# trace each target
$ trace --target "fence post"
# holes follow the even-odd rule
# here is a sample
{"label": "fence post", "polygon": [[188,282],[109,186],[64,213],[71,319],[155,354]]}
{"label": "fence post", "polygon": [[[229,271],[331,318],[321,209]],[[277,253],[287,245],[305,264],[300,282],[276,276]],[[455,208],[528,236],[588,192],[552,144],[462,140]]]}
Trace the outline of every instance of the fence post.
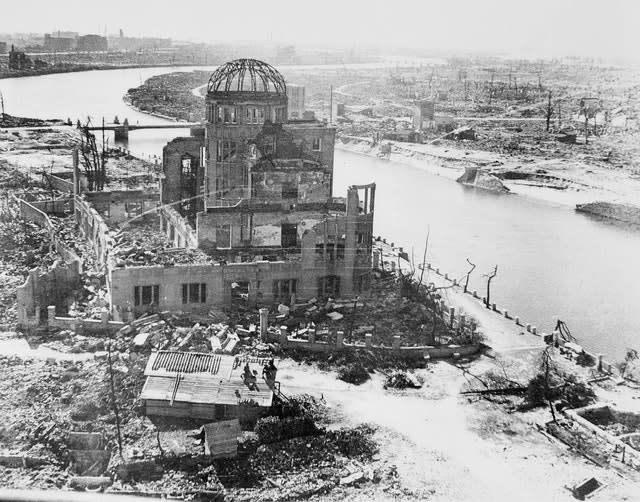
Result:
{"label": "fence post", "polygon": [[267,330],[268,326],[268,313],[270,311],[266,308],[259,308],[260,330],[259,332],[261,341],[266,341]]}
{"label": "fence post", "polygon": [[55,305],[49,305],[47,308],[47,323],[49,326],[53,326],[55,318],[56,310],[56,309]]}
{"label": "fence post", "polygon": [[286,326],[281,326],[280,329],[280,341],[283,345],[287,343],[288,341],[288,327]]}
{"label": "fence post", "polygon": [[370,333],[366,333],[365,336],[365,344],[366,348],[371,348],[372,346],[372,336],[374,336]]}
{"label": "fence post", "polygon": [[394,335],[393,338],[393,350],[397,352],[398,351],[400,351],[401,343],[401,337],[398,335]]}
{"label": "fence post", "polygon": [[315,329],[309,329],[308,332],[308,341],[310,344],[315,343],[315,337],[316,333]]}
{"label": "fence post", "polygon": [[339,350],[343,348],[344,346],[344,332],[342,331],[337,331],[336,334],[336,348]]}
{"label": "fence post", "polygon": [[103,328],[107,328],[108,326],[109,316],[109,312],[107,311],[109,310],[103,309],[100,314],[101,316],[101,324]]}

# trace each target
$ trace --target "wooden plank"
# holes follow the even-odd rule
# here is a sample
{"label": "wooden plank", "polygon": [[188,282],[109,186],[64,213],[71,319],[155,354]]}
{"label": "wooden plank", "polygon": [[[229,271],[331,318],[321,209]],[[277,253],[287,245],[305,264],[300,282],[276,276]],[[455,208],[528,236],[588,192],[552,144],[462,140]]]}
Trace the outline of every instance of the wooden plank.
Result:
{"label": "wooden plank", "polygon": [[241,431],[240,425],[237,419],[223,421],[210,423],[203,426],[205,434],[205,453],[216,458],[227,458],[237,456],[237,438]]}

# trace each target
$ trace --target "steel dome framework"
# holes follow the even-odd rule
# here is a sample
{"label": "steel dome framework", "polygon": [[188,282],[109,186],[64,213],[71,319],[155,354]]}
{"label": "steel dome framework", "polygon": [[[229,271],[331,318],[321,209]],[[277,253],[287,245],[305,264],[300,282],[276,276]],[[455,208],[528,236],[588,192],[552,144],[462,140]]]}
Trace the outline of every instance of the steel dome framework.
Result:
{"label": "steel dome framework", "polygon": [[238,59],[226,63],[216,69],[209,79],[208,86],[208,92],[269,92],[279,94],[286,94],[286,84],[282,75],[272,66],[264,62],[254,59]]}

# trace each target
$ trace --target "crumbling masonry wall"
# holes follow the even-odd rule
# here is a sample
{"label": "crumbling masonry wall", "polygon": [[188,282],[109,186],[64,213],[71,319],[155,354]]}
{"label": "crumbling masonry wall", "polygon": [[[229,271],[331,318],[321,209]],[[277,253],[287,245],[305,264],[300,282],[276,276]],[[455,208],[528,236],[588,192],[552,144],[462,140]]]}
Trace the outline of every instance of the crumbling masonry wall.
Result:
{"label": "crumbling masonry wall", "polygon": [[118,190],[120,191],[98,192],[88,192],[84,194],[86,201],[92,205],[100,214],[105,221],[111,225],[117,225],[147,216],[154,217],[155,213],[154,209],[158,206],[159,196],[159,192],[155,191],[135,190]]}
{"label": "crumbling masonry wall", "polygon": [[[81,260],[78,256],[63,245],[56,237],[54,227],[47,214],[34,205],[14,196],[14,199],[19,206],[22,217],[41,226],[49,231],[52,248],[61,256],[61,260],[56,261],[51,269],[45,271],[38,269],[31,270],[24,284],[18,287],[16,291],[17,300],[18,326],[24,328],[37,325],[49,305],[55,305],[58,311],[66,312],[70,295],[80,287]],[[57,202],[60,209],[67,201],[61,200]],[[43,201],[39,205],[47,205]],[[56,209],[55,204],[50,207]]]}
{"label": "crumbling masonry wall", "polygon": [[160,218],[161,230],[165,232],[169,241],[172,242],[174,247],[179,248],[187,248],[194,249],[198,247],[198,238],[196,232],[189,224],[176,210],[171,207],[163,207],[160,211]]}
{"label": "crumbling masonry wall", "polygon": [[113,240],[109,235],[109,228],[100,214],[87,201],[80,197],[76,197],[74,203],[74,211],[76,222],[81,233],[90,244],[96,258],[101,265],[106,266],[108,261],[110,250],[113,245]]}

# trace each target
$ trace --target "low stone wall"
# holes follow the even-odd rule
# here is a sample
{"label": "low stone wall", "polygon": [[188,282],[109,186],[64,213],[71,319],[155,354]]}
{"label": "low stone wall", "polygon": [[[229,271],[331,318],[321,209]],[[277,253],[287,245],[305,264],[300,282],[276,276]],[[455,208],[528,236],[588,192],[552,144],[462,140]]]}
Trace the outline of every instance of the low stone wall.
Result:
{"label": "low stone wall", "polygon": [[50,187],[59,191],[64,192],[71,194],[73,193],[73,182],[52,174],[45,173],[44,175]]}
{"label": "low stone wall", "polygon": [[[506,319],[513,320],[516,325],[525,329],[528,333],[545,338],[549,339],[559,346],[564,347],[566,342],[559,337],[559,333],[555,331],[550,334],[542,333],[538,333],[537,327],[529,323],[522,321],[520,317],[511,313],[506,309],[502,309],[495,303],[490,303],[490,310],[505,317]],[[614,364],[605,360],[603,354],[598,354],[590,352],[581,347],[583,352],[595,360],[598,371],[612,375],[618,374],[619,372]],[[442,277],[456,286],[462,287],[456,279],[450,278],[448,274],[441,272],[439,268],[435,268],[429,263],[426,264],[427,269]],[[466,293],[486,305],[486,298],[482,297],[475,291],[467,290]]]}
{"label": "low stone wall", "polygon": [[73,198],[62,198],[60,199],[49,200],[39,201],[34,201],[28,202],[29,204],[43,212],[48,215],[57,215],[61,216],[70,213],[73,209]]}
{"label": "low stone wall", "polygon": [[616,411],[611,409],[608,405],[597,404],[582,408],[563,410],[563,414],[582,427],[590,431],[596,436],[602,439],[613,446],[620,451],[624,451],[624,462],[635,468],[640,468],[640,452],[627,444],[617,437],[593,423],[584,417],[585,414],[602,412],[607,414],[612,413],[615,415]]}
{"label": "low stone wall", "polygon": [[72,330],[78,334],[114,334],[126,325],[124,322],[110,321],[108,311],[103,311],[99,320],[95,319],[87,319],[55,316],[56,312],[55,306],[47,306],[47,326],[54,328]]}
{"label": "low stone wall", "polygon": [[466,357],[476,354],[482,346],[478,343],[463,345],[431,346],[400,346],[401,340],[399,335],[393,336],[393,346],[373,345],[373,334],[365,334],[365,343],[344,343],[344,332],[336,331],[331,338],[336,341],[332,343],[326,341],[316,340],[315,330],[307,330],[307,340],[289,336],[287,326],[282,326],[279,330],[266,332],[265,341],[277,342],[284,349],[303,350],[313,352],[330,352],[346,350],[367,350],[377,352],[384,352],[397,355],[411,359],[427,358],[434,359]]}

